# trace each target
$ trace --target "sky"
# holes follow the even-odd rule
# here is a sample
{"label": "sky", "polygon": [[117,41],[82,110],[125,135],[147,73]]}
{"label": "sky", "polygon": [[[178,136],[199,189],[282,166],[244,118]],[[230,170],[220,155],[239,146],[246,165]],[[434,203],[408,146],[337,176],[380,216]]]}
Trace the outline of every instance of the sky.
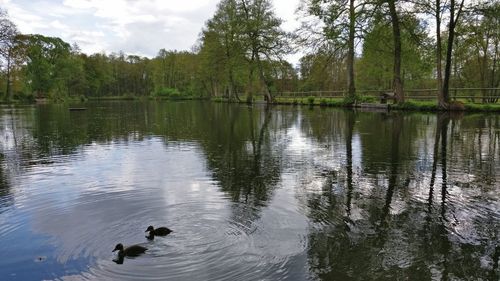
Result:
{"label": "sky", "polygon": [[[196,42],[205,22],[213,16],[218,0],[0,0],[0,7],[7,10],[9,17],[17,26],[20,32],[26,34],[39,34],[58,37],[71,44],[77,43],[83,52],[89,54],[100,52],[108,53],[122,51],[128,54],[153,57],[163,48],[167,50],[190,50]],[[277,16],[284,20],[283,28],[288,31],[294,30],[299,24],[294,13],[300,0],[272,0]]]}

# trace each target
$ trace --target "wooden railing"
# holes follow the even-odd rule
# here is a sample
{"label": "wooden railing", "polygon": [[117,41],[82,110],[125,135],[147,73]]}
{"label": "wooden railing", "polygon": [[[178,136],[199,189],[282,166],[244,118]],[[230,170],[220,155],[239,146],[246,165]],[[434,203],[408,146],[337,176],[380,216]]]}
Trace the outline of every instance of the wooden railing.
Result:
{"label": "wooden railing", "polygon": [[[500,98],[500,88],[453,88],[449,91],[451,99],[458,99],[477,100],[490,99],[498,101]],[[312,96],[319,98],[343,98],[348,93],[344,90],[338,90],[336,91],[291,91],[274,93],[274,97],[291,98],[299,98]],[[437,89],[408,89],[404,90],[405,98],[414,99],[437,99]],[[381,94],[392,92],[392,90],[357,90],[358,94],[369,96],[380,97]]]}

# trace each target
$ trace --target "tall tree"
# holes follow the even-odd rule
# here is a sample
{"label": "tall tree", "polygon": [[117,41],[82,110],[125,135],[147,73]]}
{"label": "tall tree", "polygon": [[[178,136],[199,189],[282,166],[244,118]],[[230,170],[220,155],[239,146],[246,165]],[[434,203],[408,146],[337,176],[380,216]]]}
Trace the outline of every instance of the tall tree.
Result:
{"label": "tall tree", "polygon": [[27,87],[38,97],[46,97],[47,94],[52,93],[56,96],[60,94],[58,86],[61,79],[65,73],[64,67],[71,51],[70,45],[59,38],[53,37],[47,37],[40,35],[21,35],[20,40],[27,58],[27,64],[25,68],[25,74],[28,82]]}
{"label": "tall tree", "polygon": [[464,4],[464,0],[461,1],[457,8],[455,0],[450,0],[450,7],[449,5],[450,12],[448,28],[448,37],[447,44],[446,61],[445,72],[443,81],[443,85],[442,96],[439,100],[440,100],[440,107],[444,109],[448,109],[450,101],[449,92],[449,88],[451,72],[452,55],[455,36],[455,29],[462,13]]}
{"label": "tall tree", "polygon": [[[370,28],[365,34],[364,39],[362,53],[357,65],[358,69],[357,76],[358,80],[358,84],[361,88],[369,90],[385,90],[391,87],[393,79],[393,65],[394,59],[392,39],[393,32],[390,24],[390,20],[382,15],[377,15],[373,20]],[[410,14],[405,14],[400,18],[401,26],[401,59],[402,83],[409,88],[424,88],[429,87],[428,83],[433,79],[433,64],[431,63],[434,53],[433,49],[434,45],[427,32],[425,23],[414,15]]]}
{"label": "tall tree", "polygon": [[300,9],[307,15],[313,16],[321,21],[322,26],[319,38],[313,35],[318,31],[318,25],[311,22],[304,22],[301,29],[305,32],[305,42],[310,45],[320,46],[326,44],[333,46],[332,50],[342,49],[346,49],[346,70],[348,97],[354,99],[356,95],[354,61],[355,63],[355,51],[356,29],[362,29],[363,19],[362,15],[366,12],[367,1],[360,1],[356,4],[354,0],[306,0],[302,5]]}
{"label": "tall tree", "polygon": [[243,26],[243,39],[246,56],[250,65],[249,76],[249,82],[250,87],[247,91],[247,102],[253,101],[253,90],[252,83],[255,70],[259,71],[257,80],[261,83],[261,87],[264,91],[265,100],[270,104],[274,99],[270,90],[270,81],[267,80],[264,74],[264,69],[263,60],[283,60],[283,56],[291,51],[288,40],[288,34],[280,28],[282,20],[275,16],[270,0],[240,0],[239,5],[242,17],[241,18]]}
{"label": "tall tree", "polygon": [[500,75],[498,75],[498,62],[500,55],[499,49],[500,43],[500,16],[500,2],[494,3],[484,3],[475,7],[468,12],[464,12],[463,22],[468,23],[457,26],[457,33],[461,35],[456,38],[454,57],[456,69],[456,76],[454,77],[460,87],[473,88],[484,88],[480,91],[482,95],[481,99],[483,103],[494,103],[498,101],[498,88],[500,84]]}
{"label": "tall tree", "polygon": [[18,33],[17,29],[14,23],[8,19],[7,11],[0,9],[0,53],[2,66],[5,68],[6,76],[6,99],[12,99],[12,71],[15,64],[15,60],[20,56],[16,56],[16,45]]}
{"label": "tall tree", "polygon": [[400,21],[400,17],[396,8],[395,0],[386,0],[389,8],[389,13],[391,18],[393,33],[394,54],[393,75],[393,87],[395,99],[397,103],[404,103],[404,97],[403,86],[401,76],[401,38]]}
{"label": "tall tree", "polygon": [[206,52],[210,52],[212,58],[217,58],[214,62],[221,67],[220,71],[225,73],[228,95],[229,99],[241,100],[240,99],[236,90],[236,79],[235,75],[239,65],[241,65],[244,54],[242,48],[243,27],[236,0],[223,0],[218,4],[216,14],[207,22],[207,26],[202,35]]}

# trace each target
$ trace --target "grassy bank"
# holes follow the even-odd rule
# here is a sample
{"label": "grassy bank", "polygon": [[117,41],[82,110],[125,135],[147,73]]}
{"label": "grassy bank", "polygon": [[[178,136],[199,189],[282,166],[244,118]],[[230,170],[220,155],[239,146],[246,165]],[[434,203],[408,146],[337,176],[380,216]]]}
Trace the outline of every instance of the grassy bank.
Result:
{"label": "grassy bank", "polygon": [[[300,105],[342,107],[352,107],[351,103],[347,102],[342,98],[319,98],[304,97],[300,98],[276,98],[276,104],[295,105]],[[389,107],[392,110],[421,111],[440,111],[436,101],[407,100],[404,104],[399,105],[395,104],[390,104]],[[500,112],[500,104],[481,104],[462,101],[465,111],[470,112]],[[378,103],[373,97],[369,97],[368,98],[364,98],[358,103]]]}
{"label": "grassy bank", "polygon": [[123,100],[121,101],[132,100],[148,100],[169,101],[190,100],[199,100],[206,99],[202,97],[184,96],[180,96],[162,97],[154,96],[156,97],[148,96],[105,96],[103,97],[88,97],[88,100],[93,101],[118,101]]}

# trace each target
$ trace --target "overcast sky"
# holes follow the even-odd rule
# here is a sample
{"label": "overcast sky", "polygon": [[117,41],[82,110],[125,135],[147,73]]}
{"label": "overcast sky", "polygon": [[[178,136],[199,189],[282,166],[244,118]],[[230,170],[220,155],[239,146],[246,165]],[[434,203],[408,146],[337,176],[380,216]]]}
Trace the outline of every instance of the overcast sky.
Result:
{"label": "overcast sky", "polygon": [[[218,0],[0,0],[0,6],[8,11],[9,17],[18,27],[21,33],[29,34],[36,33],[48,36],[56,36],[69,43],[76,42],[85,53],[89,54],[103,51],[108,53],[122,50],[126,53],[152,57],[162,48],[169,50],[190,50],[195,43],[204,24],[214,14]],[[290,31],[298,26],[294,12],[300,0],[272,0],[277,15],[284,20],[283,29]]]}

